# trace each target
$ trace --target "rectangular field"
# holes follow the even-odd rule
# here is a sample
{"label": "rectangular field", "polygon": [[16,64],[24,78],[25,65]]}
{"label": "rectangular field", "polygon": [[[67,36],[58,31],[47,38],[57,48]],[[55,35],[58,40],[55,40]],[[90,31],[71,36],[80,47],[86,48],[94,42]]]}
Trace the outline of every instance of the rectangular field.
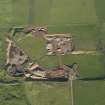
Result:
{"label": "rectangular field", "polygon": [[96,24],[98,20],[97,15],[96,17],[95,1],[93,0],[75,0],[42,0],[19,0],[17,1],[13,1],[14,21],[17,24],[25,24],[25,25],[29,23],[29,24],[44,25],[48,25],[46,24],[52,25],[52,24],[56,25],[58,24],[62,25],[69,24]]}

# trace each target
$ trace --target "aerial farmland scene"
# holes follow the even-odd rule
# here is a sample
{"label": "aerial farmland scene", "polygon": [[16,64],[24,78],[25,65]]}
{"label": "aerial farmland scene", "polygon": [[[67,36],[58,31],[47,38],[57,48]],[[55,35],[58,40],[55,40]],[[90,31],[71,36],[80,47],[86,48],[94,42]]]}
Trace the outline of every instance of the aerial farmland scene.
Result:
{"label": "aerial farmland scene", "polygon": [[0,105],[105,105],[105,0],[0,0]]}

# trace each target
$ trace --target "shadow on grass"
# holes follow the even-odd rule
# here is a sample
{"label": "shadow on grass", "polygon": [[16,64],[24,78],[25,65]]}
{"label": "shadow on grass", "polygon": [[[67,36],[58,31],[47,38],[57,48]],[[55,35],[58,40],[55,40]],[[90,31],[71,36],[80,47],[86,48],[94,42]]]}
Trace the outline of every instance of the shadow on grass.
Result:
{"label": "shadow on grass", "polygon": [[88,81],[96,81],[99,80],[97,81],[101,80],[105,80],[105,76],[100,76],[98,77],[88,77],[80,78],[77,80]]}

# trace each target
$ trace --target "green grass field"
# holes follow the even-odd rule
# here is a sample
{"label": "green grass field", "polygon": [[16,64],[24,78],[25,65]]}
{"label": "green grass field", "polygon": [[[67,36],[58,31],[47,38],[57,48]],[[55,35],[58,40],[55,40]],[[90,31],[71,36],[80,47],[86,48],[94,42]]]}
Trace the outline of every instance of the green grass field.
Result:
{"label": "green grass field", "polygon": [[26,97],[23,90],[23,86],[21,84],[19,85],[14,85],[14,86],[6,84],[2,84],[2,86],[0,83],[0,105],[27,105]]}
{"label": "green grass field", "polygon": [[104,84],[105,82],[103,81],[75,81],[74,84],[74,91],[75,101],[75,105],[104,105],[105,103],[105,99],[104,101],[105,94],[104,90],[105,88]]}
{"label": "green grass field", "polygon": [[[105,45],[105,14],[104,10],[105,6],[105,0],[0,0],[0,80],[7,80],[9,81],[14,79],[8,76],[7,76],[3,70],[3,65],[5,62],[5,49],[6,45],[4,37],[5,32],[12,26],[25,26],[29,25],[42,26],[47,26],[50,33],[71,33],[73,37],[76,49],[77,50],[96,50],[97,40],[101,39]],[[17,86],[9,86],[6,84],[0,84],[0,105],[71,105],[70,86],[68,82],[66,83],[34,82],[25,82]],[[105,101],[104,99],[105,95],[104,90],[105,90],[104,81],[92,81],[94,80],[86,81],[77,80],[73,82],[74,100],[74,105],[104,105]],[[102,55],[67,55],[62,57],[64,64],[71,64],[75,62],[79,64],[80,76],[83,77],[100,77],[105,75],[105,57]],[[58,61],[56,57],[52,56],[50,57],[46,56],[42,59],[38,59],[46,53],[44,43],[45,43],[42,39],[34,38],[29,36],[25,38],[21,35],[22,36],[16,37],[18,45],[20,45],[31,58],[35,61],[37,60],[39,64],[40,64],[46,68],[49,68],[58,65]]]}
{"label": "green grass field", "polygon": [[[26,24],[26,19],[28,20],[30,16],[27,14],[31,14],[29,12],[32,12],[33,14],[33,23],[37,25],[43,24],[44,25],[48,24],[53,25],[53,24],[55,25],[59,24],[63,25],[68,24],[96,24],[98,20],[97,15],[96,17],[95,1],[93,0],[87,0],[89,1],[83,0],[79,0],[81,1],[75,0],[56,0],[43,0],[45,1],[39,0],[31,0],[31,2],[28,1],[30,0],[20,0],[18,1],[14,1],[14,6],[13,4],[14,12],[14,16],[15,20],[19,20],[15,22],[17,22],[21,24],[23,22],[22,19],[24,19],[24,24]],[[33,10],[31,11],[30,10],[33,6]],[[24,6],[25,7],[21,8],[23,4]],[[30,5],[32,6],[30,9]],[[17,8],[19,9],[16,9]]]}
{"label": "green grass field", "polygon": [[[14,1],[13,4],[13,24],[16,25],[34,25],[39,26],[39,25],[43,26],[43,25],[48,27],[49,31],[49,33],[70,33],[72,34],[76,45],[76,49],[85,50],[95,50],[96,48],[96,40],[98,35],[97,34],[100,29],[98,28],[100,21],[104,19],[104,12],[103,14],[99,14],[99,11],[101,11],[100,6],[102,4],[101,1],[99,7],[98,5],[98,1],[96,0],[87,0],[89,1],[83,0],[79,0],[81,1],[75,0],[43,0],[45,1],[39,0],[30,0],[30,3],[29,0],[20,0],[18,1]],[[23,4],[24,6],[24,7],[22,6]],[[102,7],[103,9],[103,6]]]}
{"label": "green grass field", "polygon": [[69,94],[70,96],[68,89],[69,91],[68,83],[61,83],[57,82],[59,83],[44,82],[29,82],[24,84],[25,86],[25,90],[27,94],[27,96],[29,99],[31,104],[34,105],[32,104],[39,105],[66,105],[64,104],[69,105],[70,101],[69,103],[69,97],[70,99]]}

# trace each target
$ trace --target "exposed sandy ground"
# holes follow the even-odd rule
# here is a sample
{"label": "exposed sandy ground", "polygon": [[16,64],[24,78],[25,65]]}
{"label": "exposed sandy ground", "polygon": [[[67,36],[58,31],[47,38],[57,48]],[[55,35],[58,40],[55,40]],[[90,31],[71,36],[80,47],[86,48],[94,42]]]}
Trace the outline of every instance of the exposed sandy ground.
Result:
{"label": "exposed sandy ground", "polygon": [[74,51],[70,54],[76,55],[87,54],[97,55],[98,54],[97,51]]}

